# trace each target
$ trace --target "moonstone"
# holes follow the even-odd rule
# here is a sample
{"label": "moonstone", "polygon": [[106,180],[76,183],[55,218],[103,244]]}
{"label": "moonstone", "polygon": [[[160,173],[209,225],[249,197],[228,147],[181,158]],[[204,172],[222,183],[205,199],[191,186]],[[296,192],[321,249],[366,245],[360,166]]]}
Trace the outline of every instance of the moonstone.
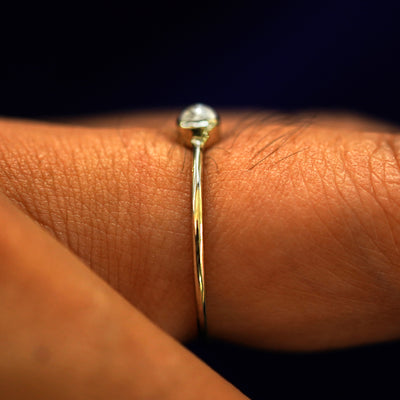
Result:
{"label": "moonstone", "polygon": [[211,129],[218,124],[218,116],[216,112],[210,107],[201,103],[196,103],[184,109],[179,116],[178,121],[180,127],[188,129],[207,128]]}

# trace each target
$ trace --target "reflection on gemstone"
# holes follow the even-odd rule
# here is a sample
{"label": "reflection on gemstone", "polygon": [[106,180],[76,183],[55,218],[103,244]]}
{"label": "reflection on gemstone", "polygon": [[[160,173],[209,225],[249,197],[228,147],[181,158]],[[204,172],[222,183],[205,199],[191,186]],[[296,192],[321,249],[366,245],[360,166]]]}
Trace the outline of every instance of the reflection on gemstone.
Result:
{"label": "reflection on gemstone", "polygon": [[201,103],[196,103],[184,109],[181,113],[178,119],[179,125],[183,128],[191,129],[196,128],[207,128],[211,129],[218,124],[218,116],[216,112],[210,107]]}

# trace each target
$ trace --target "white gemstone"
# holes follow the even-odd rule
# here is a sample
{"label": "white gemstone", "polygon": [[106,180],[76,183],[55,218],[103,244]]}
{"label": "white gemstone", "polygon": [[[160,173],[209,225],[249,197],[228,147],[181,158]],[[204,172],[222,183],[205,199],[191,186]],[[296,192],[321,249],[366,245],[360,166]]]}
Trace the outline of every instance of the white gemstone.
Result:
{"label": "white gemstone", "polygon": [[201,103],[197,103],[190,106],[184,109],[181,113],[178,119],[179,125],[184,128],[200,128],[207,127],[210,125],[215,126],[218,120],[218,116],[216,112],[210,107]]}

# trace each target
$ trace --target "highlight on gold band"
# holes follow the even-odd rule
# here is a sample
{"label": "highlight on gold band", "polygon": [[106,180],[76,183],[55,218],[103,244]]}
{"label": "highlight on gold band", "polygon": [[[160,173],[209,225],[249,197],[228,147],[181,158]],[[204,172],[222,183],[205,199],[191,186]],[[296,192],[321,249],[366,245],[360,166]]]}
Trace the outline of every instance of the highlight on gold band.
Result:
{"label": "highlight on gold band", "polygon": [[210,107],[200,103],[196,103],[184,109],[179,116],[177,121],[180,141],[187,146],[191,147],[193,152],[192,185],[192,219],[193,241],[193,256],[194,282],[197,311],[197,319],[199,334],[204,337],[207,333],[206,294],[204,260],[203,208],[202,199],[202,178],[203,156],[204,149],[215,143],[218,139],[218,130],[220,121],[217,113]]}

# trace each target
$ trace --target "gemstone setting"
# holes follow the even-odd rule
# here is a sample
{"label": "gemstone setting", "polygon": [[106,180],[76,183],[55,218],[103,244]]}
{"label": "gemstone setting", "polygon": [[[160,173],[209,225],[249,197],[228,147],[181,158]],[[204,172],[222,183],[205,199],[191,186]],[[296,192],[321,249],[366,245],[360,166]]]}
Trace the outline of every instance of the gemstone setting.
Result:
{"label": "gemstone setting", "polygon": [[196,103],[185,108],[180,114],[177,121],[179,128],[181,141],[186,145],[191,146],[199,144],[203,148],[207,142],[207,147],[217,139],[217,133],[215,128],[219,125],[219,116],[213,108],[201,103]]}
{"label": "gemstone setting", "polygon": [[218,114],[210,107],[204,104],[200,103],[196,103],[184,109],[181,113],[178,119],[178,123],[180,127],[187,129],[192,129],[207,128],[208,131],[218,124]]}

